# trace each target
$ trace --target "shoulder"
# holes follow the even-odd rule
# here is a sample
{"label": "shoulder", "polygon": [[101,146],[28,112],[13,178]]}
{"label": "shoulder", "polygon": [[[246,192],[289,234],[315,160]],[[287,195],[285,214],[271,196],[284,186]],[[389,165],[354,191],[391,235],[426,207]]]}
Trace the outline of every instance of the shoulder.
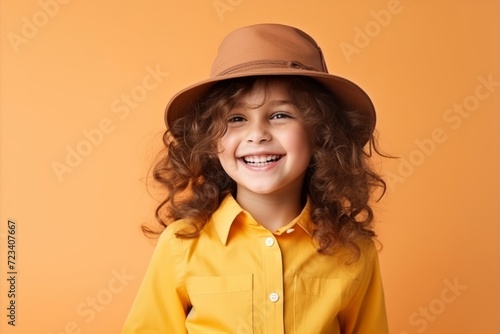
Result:
{"label": "shoulder", "polygon": [[184,219],[171,222],[160,235],[156,247],[165,249],[166,248],[179,251],[182,249],[194,248],[200,241],[213,238],[212,234],[216,233],[214,227],[210,219],[202,228],[197,236],[189,236],[189,234],[194,233],[199,229],[192,223]]}
{"label": "shoulder", "polygon": [[346,264],[346,268],[348,272],[350,272],[353,277],[357,279],[362,279],[366,276],[370,274],[374,267],[374,266],[378,266],[378,251],[376,246],[376,242],[371,238],[367,237],[359,238],[354,242],[359,248],[359,258],[355,261],[351,263]]}
{"label": "shoulder", "polygon": [[175,237],[178,232],[180,232],[184,231],[188,229],[193,225],[188,222],[188,221],[184,219],[180,219],[172,222],[168,224],[164,231],[162,233],[160,237],[161,238],[170,238]]}
{"label": "shoulder", "polygon": [[370,237],[366,237],[364,238],[359,238],[356,242],[360,250],[360,261],[362,261],[365,268],[368,266],[371,267],[374,263],[378,261],[378,251],[376,243],[376,240]]}
{"label": "shoulder", "polygon": [[344,266],[347,277],[349,277],[351,283],[348,295],[356,296],[365,291],[374,279],[376,280],[380,272],[378,257],[378,252],[375,241],[371,238],[366,237],[356,240],[356,243],[360,250],[360,254],[359,259],[355,262],[347,264]]}
{"label": "shoulder", "polygon": [[376,240],[370,237],[363,237],[365,238],[360,238],[355,242],[356,244],[359,248],[361,253],[361,257],[370,258],[372,258],[378,254],[378,252],[376,244]]}
{"label": "shoulder", "polygon": [[178,237],[178,233],[187,230],[191,225],[187,221],[183,220],[179,220],[169,224],[162,232],[159,237],[156,244],[156,251],[180,251],[181,248],[185,247],[186,242],[183,240],[190,240]]}

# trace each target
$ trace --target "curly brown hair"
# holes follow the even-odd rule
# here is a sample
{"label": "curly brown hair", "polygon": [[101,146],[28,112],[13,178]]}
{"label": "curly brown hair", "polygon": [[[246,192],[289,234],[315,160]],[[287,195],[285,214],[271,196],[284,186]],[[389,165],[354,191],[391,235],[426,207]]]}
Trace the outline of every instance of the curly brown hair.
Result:
{"label": "curly brown hair", "polygon": [[[316,227],[313,235],[320,253],[331,253],[342,247],[352,251],[352,261],[359,259],[360,249],[356,242],[359,237],[374,238],[373,224],[374,214],[369,202],[375,188],[382,188],[382,197],[386,187],[382,178],[374,171],[369,162],[373,150],[379,154],[372,132],[372,119],[355,111],[342,110],[337,106],[334,96],[315,80],[307,77],[288,76],[284,78],[290,82],[289,91],[292,102],[300,112],[306,128],[313,134],[313,155],[304,180],[304,195],[309,196],[312,205],[311,218]],[[235,194],[236,184],[224,171],[218,159],[218,143],[226,130],[225,117],[242,95],[255,87],[265,87],[271,80],[284,77],[274,76],[231,79],[217,83],[199,100],[184,111],[183,116],[174,121],[164,134],[165,155],[154,167],[153,177],[166,189],[166,196],[156,209],[156,217],[161,227],[154,229],[146,225],[142,225],[143,233],[157,235],[172,222],[182,219],[188,222],[189,227],[177,233],[177,237],[188,238],[197,237],[211,215],[218,207],[224,197],[229,193]]]}

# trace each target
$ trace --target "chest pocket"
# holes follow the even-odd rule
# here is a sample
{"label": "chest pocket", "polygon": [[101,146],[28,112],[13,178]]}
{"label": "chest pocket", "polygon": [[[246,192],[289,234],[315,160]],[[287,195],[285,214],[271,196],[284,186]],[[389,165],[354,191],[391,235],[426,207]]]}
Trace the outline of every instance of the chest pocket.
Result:
{"label": "chest pocket", "polygon": [[338,279],[321,278],[294,276],[294,333],[340,333],[337,316],[341,303],[341,285]]}
{"label": "chest pocket", "polygon": [[186,321],[186,327],[189,333],[201,333],[205,334],[214,333],[252,333],[253,323],[253,302],[252,298],[253,274],[245,274],[241,275],[198,277],[192,277],[188,279],[186,286],[192,306],[191,310]]}

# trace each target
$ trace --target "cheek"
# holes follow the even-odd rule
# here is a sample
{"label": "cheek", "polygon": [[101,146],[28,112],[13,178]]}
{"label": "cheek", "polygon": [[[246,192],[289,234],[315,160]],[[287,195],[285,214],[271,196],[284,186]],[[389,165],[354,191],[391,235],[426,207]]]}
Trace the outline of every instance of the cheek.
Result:
{"label": "cheek", "polygon": [[234,153],[235,147],[234,140],[230,140],[232,138],[224,137],[219,140],[218,145],[218,156],[219,160],[223,166],[227,166],[228,163],[233,159],[235,152]]}
{"label": "cheek", "polygon": [[219,155],[223,154],[227,151],[229,146],[230,146],[229,143],[228,139],[226,137],[222,137],[218,142],[218,149]]}
{"label": "cheek", "polygon": [[299,153],[304,154],[307,156],[312,156],[312,148],[313,146],[309,135],[303,128],[299,128],[294,131],[288,134],[286,138],[284,138],[285,142],[288,143],[289,147],[295,151]]}
{"label": "cheek", "polygon": [[224,147],[225,147],[223,139],[221,139],[217,141],[217,154],[219,155],[224,151]]}
{"label": "cheek", "polygon": [[228,151],[234,153],[234,152],[238,146],[239,140],[239,136],[237,132],[231,131],[228,130],[220,140],[218,146],[221,151]]}

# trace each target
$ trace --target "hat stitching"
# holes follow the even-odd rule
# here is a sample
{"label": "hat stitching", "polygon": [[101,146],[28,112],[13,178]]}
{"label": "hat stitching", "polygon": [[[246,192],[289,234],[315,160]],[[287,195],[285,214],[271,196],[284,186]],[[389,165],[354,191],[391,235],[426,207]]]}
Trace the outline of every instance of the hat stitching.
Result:
{"label": "hat stitching", "polygon": [[279,67],[300,69],[312,71],[321,72],[317,69],[311,66],[305,65],[298,61],[293,60],[291,61],[285,61],[277,60],[266,59],[260,60],[252,61],[240,64],[230,67],[215,76],[224,76],[244,69],[265,68],[269,65],[273,65],[273,67]]}

